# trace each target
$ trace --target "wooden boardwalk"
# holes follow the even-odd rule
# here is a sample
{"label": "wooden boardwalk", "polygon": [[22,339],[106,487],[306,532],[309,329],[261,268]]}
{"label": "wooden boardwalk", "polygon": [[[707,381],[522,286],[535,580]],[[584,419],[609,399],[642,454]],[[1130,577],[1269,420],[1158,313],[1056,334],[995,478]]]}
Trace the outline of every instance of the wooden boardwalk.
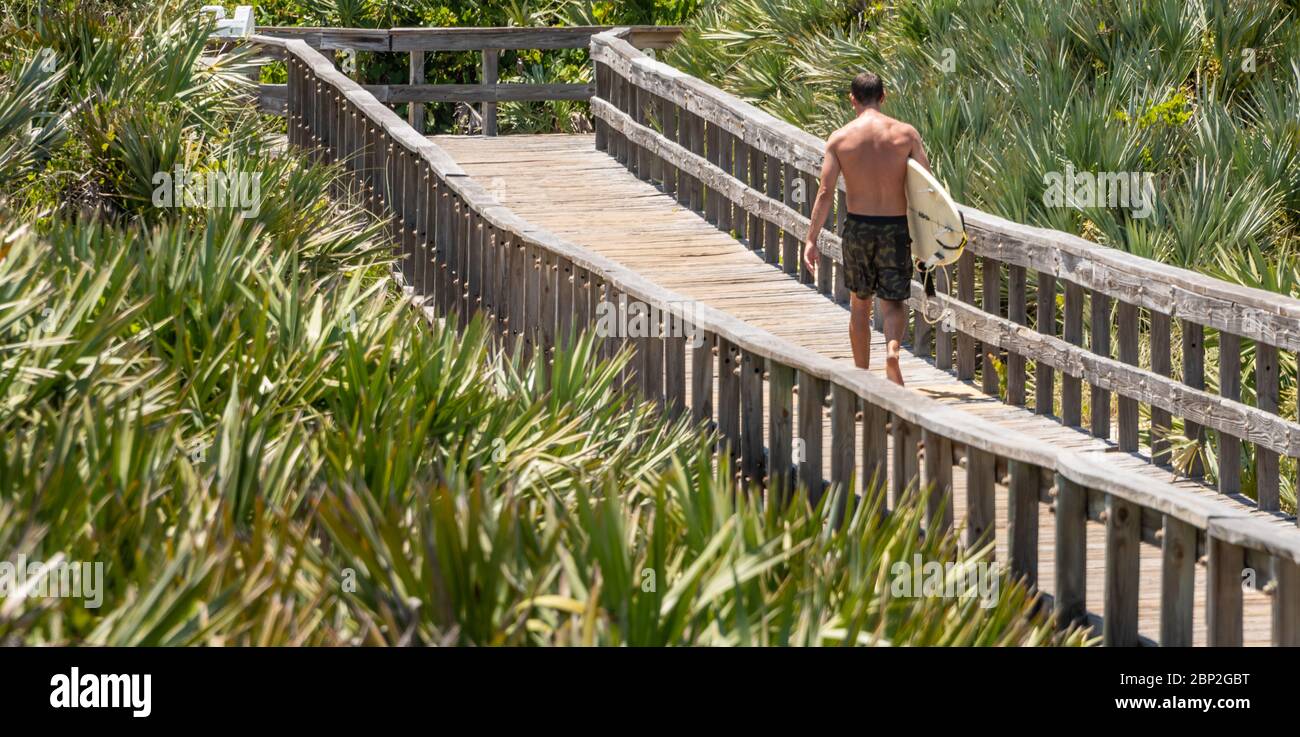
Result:
{"label": "wooden boardwalk", "polygon": [[[652,185],[637,178],[609,155],[595,148],[592,136],[540,135],[490,138],[435,136],[435,142],[453,156],[465,171],[520,217],[567,240],[627,266],[658,285],[732,315],[781,338],[836,360],[850,363],[848,310],[764,260],[763,255],[720,230]],[[984,421],[1036,437],[1057,446],[1102,456],[1108,465],[1168,483],[1187,493],[1225,501],[1217,491],[1195,481],[1174,479],[1168,470],[1153,466],[1146,455],[1118,452],[1113,444],[985,394],[974,383],[958,381],[953,374],[905,351],[901,366],[910,390],[968,412]],[[1156,546],[1142,544],[1139,634],[1152,641],[1158,639],[1160,598],[1161,552]],[[1105,545],[1105,526],[1089,521],[1087,543],[1087,610],[1102,612]],[[1270,643],[1270,599],[1263,592],[1244,592],[1244,644]],[[1044,592],[1052,593],[1055,527],[1049,504],[1043,504],[1039,518],[1039,585]],[[997,490],[998,557],[1006,559],[1007,490],[1000,478]],[[955,523],[961,527],[965,491],[964,470],[954,469]],[[872,372],[883,373],[883,340],[873,331]],[[1206,577],[1204,559],[1197,565],[1195,602],[1205,602]],[[1206,644],[1205,611],[1195,611],[1195,645]],[[1294,525],[1279,514],[1252,512],[1283,529]]]}

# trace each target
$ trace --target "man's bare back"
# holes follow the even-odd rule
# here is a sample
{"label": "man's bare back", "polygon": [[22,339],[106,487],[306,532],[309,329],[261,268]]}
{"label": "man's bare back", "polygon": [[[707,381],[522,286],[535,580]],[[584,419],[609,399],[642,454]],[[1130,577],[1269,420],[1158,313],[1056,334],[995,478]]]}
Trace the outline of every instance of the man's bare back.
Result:
{"label": "man's bare back", "polygon": [[816,271],[820,256],[815,235],[820,232],[834,203],[838,180],[844,176],[847,212],[841,238],[844,280],[850,291],[850,339],[856,366],[867,369],[870,363],[870,319],[873,297],[879,297],[886,341],[886,376],[894,382],[904,384],[899,364],[900,343],[906,327],[908,295],[913,271],[906,218],[907,208],[906,188],[907,160],[912,157],[928,170],[930,166],[916,128],[883,114],[879,108],[885,97],[884,86],[878,76],[864,72],[854,79],[849,98],[857,117],[834,133],[827,141],[819,187],[804,251],[804,265],[811,273]]}
{"label": "man's bare back", "polygon": [[917,132],[914,127],[891,118],[874,109],[867,109],[858,117],[831,135],[826,146],[827,154],[835,158],[845,183],[847,208],[849,212],[866,215],[905,215],[907,206],[905,187],[908,158],[916,158],[924,165],[928,164]]}

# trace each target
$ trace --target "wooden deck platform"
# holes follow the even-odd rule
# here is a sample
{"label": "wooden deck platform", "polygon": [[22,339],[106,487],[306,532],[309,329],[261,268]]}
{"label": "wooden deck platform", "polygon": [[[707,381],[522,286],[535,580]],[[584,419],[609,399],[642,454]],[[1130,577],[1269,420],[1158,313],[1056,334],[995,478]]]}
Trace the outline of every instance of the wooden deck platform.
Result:
{"label": "wooden deck platform", "polygon": [[[570,241],[632,268],[660,286],[714,307],[780,337],[838,361],[850,362],[847,309],[767,263],[762,255],[718,229],[652,185],[637,178],[607,154],[596,150],[591,136],[541,135],[488,138],[440,136],[434,138],[466,171],[519,216]],[[988,422],[1034,436],[1058,446],[1105,455],[1106,464],[1168,483],[1188,493],[1224,499],[1217,491],[1194,481],[1175,479],[1168,470],[1153,466],[1144,454],[1119,453],[1112,444],[982,393],[979,387],[936,368],[932,362],[904,352],[902,368],[908,387],[926,397],[960,408]],[[1158,639],[1161,561],[1158,547],[1142,545],[1139,634],[1151,640]],[[1092,613],[1103,610],[1104,526],[1088,523],[1087,607]],[[1270,600],[1263,592],[1244,591],[1244,644],[1269,644]],[[1039,516],[1040,586],[1047,594],[1052,591],[1054,521],[1046,503]],[[998,556],[1006,559],[1007,489],[997,486]],[[953,477],[955,524],[961,527],[965,493],[964,470],[956,467]],[[874,332],[871,372],[883,372],[883,340]],[[1197,567],[1195,601],[1205,602],[1206,574],[1203,560]],[[1205,612],[1195,613],[1195,644],[1206,644]],[[1293,525],[1281,515],[1253,512],[1284,528]]]}

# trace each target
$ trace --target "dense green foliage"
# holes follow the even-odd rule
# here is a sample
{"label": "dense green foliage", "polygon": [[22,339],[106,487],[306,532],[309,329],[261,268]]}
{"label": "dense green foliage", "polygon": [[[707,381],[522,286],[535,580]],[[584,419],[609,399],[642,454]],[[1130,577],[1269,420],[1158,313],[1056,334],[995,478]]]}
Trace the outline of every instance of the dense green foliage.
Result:
{"label": "dense green foliage", "polygon": [[[885,112],[918,127],[936,171],[956,199],[1016,221],[1064,230],[1139,255],[1206,273],[1239,284],[1300,297],[1300,4],[1278,0],[902,0],[886,4],[837,0],[733,0],[711,4],[698,15],[688,36],[668,55],[668,61],[820,136],[851,120],[847,83],[861,69],[876,71],[886,82]],[[1140,217],[1133,207],[1052,207],[1046,174],[1076,172],[1150,173],[1156,190],[1149,216]],[[1296,417],[1296,367],[1293,355],[1283,358],[1281,414]],[[1214,474],[1213,443],[1198,445],[1179,442],[1180,466],[1200,454]],[[1244,401],[1254,403],[1254,347],[1247,342],[1243,353]],[[1217,334],[1209,330],[1206,344],[1210,390],[1217,390]],[[1294,508],[1294,464],[1285,461],[1283,497]],[[1248,452],[1242,460],[1245,489],[1253,494],[1253,459]]]}
{"label": "dense green foliage", "polygon": [[[734,489],[727,467],[713,467],[713,434],[663,416],[616,389],[623,361],[599,361],[591,338],[556,353],[553,363],[512,361],[475,321],[461,334],[453,322],[429,324],[394,288],[382,228],[361,208],[330,196],[337,173],[277,148],[274,123],[250,113],[242,58],[205,55],[206,28],[192,22],[192,3],[137,8],[69,0],[33,15],[8,10],[0,68],[0,492],[0,561],[101,561],[105,571],[102,607],[91,609],[75,598],[0,597],[0,642],[142,644],[1078,644],[1080,634],[1057,635],[1023,587],[1004,581],[990,599],[891,596],[891,562],[961,560],[965,571],[989,553],[958,554],[953,536],[921,536],[922,494],[882,520],[876,490],[837,527],[828,523],[833,505],[777,504]],[[224,206],[154,207],[153,176],[176,168],[259,174],[261,199],[255,215]]]}

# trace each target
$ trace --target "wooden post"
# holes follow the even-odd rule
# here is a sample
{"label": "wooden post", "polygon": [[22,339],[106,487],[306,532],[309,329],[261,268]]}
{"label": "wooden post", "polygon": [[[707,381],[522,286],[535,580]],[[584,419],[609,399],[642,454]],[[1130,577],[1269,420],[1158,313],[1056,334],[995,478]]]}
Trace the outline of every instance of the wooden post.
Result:
{"label": "wooden post", "polygon": [[[1013,322],[1020,325],[1027,325],[1026,286],[1026,271],[1023,266],[1008,264],[1008,318]],[[1026,361],[1023,355],[1007,351],[1007,403],[1017,406],[1025,405]]]}
{"label": "wooden post", "polygon": [[[1063,338],[1075,346],[1082,346],[1083,341],[1082,320],[1082,312],[1083,292],[1082,287],[1075,283],[1067,281],[1065,287]],[[1063,373],[1062,380],[1061,420],[1066,426],[1077,427],[1081,422],[1081,385],[1080,378]]]}
{"label": "wooden post", "polygon": [[[1139,340],[1138,309],[1136,305],[1122,301],[1118,305],[1118,343],[1119,359],[1125,363],[1136,366],[1139,360]],[[1118,397],[1118,439],[1120,450],[1127,452],[1134,452],[1138,450],[1139,421],[1137,400],[1121,394]]]}
{"label": "wooden post", "polygon": [[[1038,271],[1036,281],[1036,329],[1041,335],[1057,336],[1056,325],[1056,278],[1049,273]],[[1054,368],[1042,361],[1035,361],[1035,414],[1053,415],[1055,411],[1054,378]]]}
{"label": "wooden post", "polygon": [[1272,642],[1273,646],[1294,647],[1300,646],[1300,566],[1291,558],[1274,557],[1274,577],[1276,588],[1273,594],[1272,629]]}
{"label": "wooden post", "polygon": [[1087,489],[1057,473],[1055,506],[1056,526],[1056,548],[1054,609],[1058,626],[1064,627],[1081,621],[1086,611],[1086,517]]}
{"label": "wooden post", "polygon": [[[1187,386],[1197,389],[1204,389],[1204,329],[1200,324],[1185,320],[1181,321],[1183,357],[1183,381]],[[1184,423],[1186,437],[1204,444],[1206,435],[1203,427],[1185,418]],[[1201,459],[1201,451],[1197,453],[1186,473],[1189,477],[1198,478],[1204,474],[1204,465]]]}
{"label": "wooden post", "polygon": [[[426,80],[424,67],[425,59],[425,51],[414,51],[409,52],[409,84],[414,85],[424,84]],[[408,122],[417,133],[424,134],[424,102],[408,102]]]}
{"label": "wooden post", "polygon": [[1037,585],[1038,562],[1039,500],[1040,472],[1038,468],[1025,462],[1010,460],[1009,468],[1008,554],[1010,570],[1013,577],[1018,578],[1031,588]]}
{"label": "wooden post", "polygon": [[[482,49],[482,75],[481,83],[485,88],[494,85],[498,82],[498,75],[499,49]],[[497,104],[493,102],[483,102],[481,111],[483,131],[483,136],[497,136]]]}
{"label": "wooden post", "polygon": [[[982,308],[986,313],[1001,316],[1001,269],[999,261],[985,256],[981,261],[982,281]],[[982,360],[981,379],[982,392],[992,396],[998,396],[1000,392],[1000,382],[995,366],[999,353],[998,345],[982,344],[981,349]]]}
{"label": "wooden post", "polygon": [[[1239,400],[1241,387],[1240,366],[1241,337],[1225,331],[1220,331],[1219,358],[1220,395],[1226,399]],[[1218,440],[1219,462],[1218,483],[1220,492],[1226,494],[1240,493],[1241,442],[1235,437],[1221,430],[1217,434]]]}
{"label": "wooden post", "polygon": [[1164,518],[1162,541],[1162,563],[1159,641],[1162,646],[1186,647],[1193,644],[1193,616],[1195,585],[1195,569],[1197,557],[1197,528],[1167,514]]}
{"label": "wooden post", "polygon": [[767,362],[769,375],[768,380],[769,397],[768,402],[769,421],[768,434],[769,457],[767,464],[767,485],[769,492],[777,495],[777,499],[787,499],[791,486],[793,423],[793,388],[795,380],[795,369],[768,358]]}
{"label": "wooden post", "polygon": [[[1279,368],[1277,347],[1261,342],[1256,342],[1256,383],[1257,405],[1260,409],[1277,414],[1279,395]],[[1276,452],[1257,445],[1255,449],[1257,500],[1260,509],[1274,511],[1279,510],[1279,458]]]}
{"label": "wooden post", "polygon": [[[969,445],[966,450],[967,456],[967,503],[965,529],[965,544],[968,551],[973,550],[977,546],[992,542],[995,528],[995,455]],[[993,558],[991,550],[989,560]]]}
{"label": "wooden post", "polygon": [[1140,528],[1141,508],[1115,496],[1107,496],[1105,575],[1104,580],[1105,598],[1103,620],[1103,643],[1108,646],[1136,646],[1138,642],[1138,601]]}
{"label": "wooden post", "polygon": [[[1100,291],[1092,290],[1090,294],[1091,318],[1091,349],[1093,353],[1109,358],[1111,354],[1110,337],[1110,298]],[[1091,431],[1094,436],[1105,439],[1110,437],[1110,425],[1111,403],[1109,390],[1094,384],[1090,384]]]}
{"label": "wooden post", "polygon": [[858,397],[850,390],[832,383],[831,432],[831,483],[839,489],[837,501],[832,522],[837,527],[843,520],[848,498],[853,489],[855,466],[855,431]]}
{"label": "wooden post", "polygon": [[[957,378],[962,381],[974,379],[976,354],[976,340],[965,332],[957,331]],[[958,268],[957,298],[962,302],[973,305],[975,301],[974,277],[975,273],[974,254],[967,249],[959,259]]]}
{"label": "wooden post", "polygon": [[[1171,375],[1171,317],[1167,314],[1152,310],[1150,314],[1150,332],[1149,341],[1151,356],[1151,372],[1167,377]],[[1170,458],[1169,442],[1166,438],[1169,434],[1172,423],[1172,417],[1169,411],[1151,406],[1151,453],[1153,465],[1168,465]]]}
{"label": "wooden post", "polygon": [[741,450],[742,470],[747,484],[757,485],[762,483],[764,459],[763,418],[763,375],[765,367],[764,357],[747,350],[742,353],[740,378]]}
{"label": "wooden post", "polygon": [[1229,542],[1211,537],[1207,540],[1208,556],[1207,629],[1208,634],[1207,643],[1210,647],[1241,646],[1243,635],[1242,607],[1243,603],[1242,574],[1244,563],[1243,549]]}
{"label": "wooden post", "polygon": [[822,451],[823,429],[823,421],[822,412],[826,381],[801,371],[798,380],[798,393],[799,437],[802,442],[802,457],[799,464],[801,481],[807,489],[810,503],[814,505],[820,500],[824,478],[822,469],[823,463]]}
{"label": "wooden post", "polygon": [[950,439],[927,429],[922,429],[925,461],[924,465],[925,483],[929,488],[926,512],[926,530],[929,535],[950,530],[952,526],[952,444]]}

